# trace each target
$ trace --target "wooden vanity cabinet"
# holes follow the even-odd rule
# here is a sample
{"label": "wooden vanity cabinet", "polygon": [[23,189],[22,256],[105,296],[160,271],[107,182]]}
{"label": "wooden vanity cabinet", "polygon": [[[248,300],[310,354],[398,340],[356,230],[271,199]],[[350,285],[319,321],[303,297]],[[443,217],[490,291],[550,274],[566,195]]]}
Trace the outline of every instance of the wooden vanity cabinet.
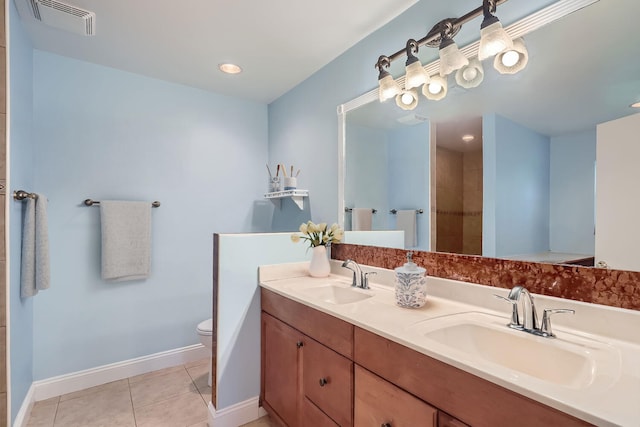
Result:
{"label": "wooden vanity cabinet", "polygon": [[415,426],[426,427],[488,427],[516,425],[520,427],[557,426],[569,427],[591,425],[583,421],[385,338],[265,289],[261,289],[262,307],[262,357],[261,404],[279,423],[290,427],[305,426],[324,427]]}
{"label": "wooden vanity cabinet", "polygon": [[262,366],[261,399],[262,406],[281,423],[290,427],[311,425],[332,427],[337,426],[348,427],[353,425],[353,325],[278,295],[262,288]]}

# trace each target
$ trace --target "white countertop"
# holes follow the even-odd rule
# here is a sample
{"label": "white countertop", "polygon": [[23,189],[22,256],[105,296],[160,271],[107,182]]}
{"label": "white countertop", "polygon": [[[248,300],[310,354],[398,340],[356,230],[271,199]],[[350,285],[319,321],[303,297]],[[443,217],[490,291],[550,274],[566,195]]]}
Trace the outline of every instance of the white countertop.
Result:
{"label": "white countertop", "polygon": [[262,287],[350,323],[547,405],[599,426],[640,426],[640,312],[539,295],[534,295],[539,319],[544,308],[567,308],[576,310],[576,315],[557,315],[553,317],[553,329],[558,338],[541,338],[519,331],[512,331],[535,340],[555,340],[554,346],[566,343],[594,343],[612,350],[606,354],[615,356],[612,365],[616,367],[596,376],[592,383],[567,386],[545,381],[499,365],[472,357],[468,354],[434,342],[425,342],[423,334],[430,323],[424,320],[447,320],[446,316],[460,313],[479,312],[503,318],[505,327],[510,318],[511,307],[505,302],[493,297],[493,293],[507,296],[509,290],[432,277],[427,278],[428,294],[427,305],[418,309],[406,309],[396,305],[393,285],[394,271],[362,265],[364,271],[374,271],[378,274],[371,277],[371,290],[354,290],[371,294],[370,298],[357,302],[339,305],[306,296],[305,290],[329,284],[350,287],[351,271],[340,267],[339,261],[332,261],[332,274],[326,278],[313,278],[307,275],[307,263],[295,263],[260,267],[259,280]]}

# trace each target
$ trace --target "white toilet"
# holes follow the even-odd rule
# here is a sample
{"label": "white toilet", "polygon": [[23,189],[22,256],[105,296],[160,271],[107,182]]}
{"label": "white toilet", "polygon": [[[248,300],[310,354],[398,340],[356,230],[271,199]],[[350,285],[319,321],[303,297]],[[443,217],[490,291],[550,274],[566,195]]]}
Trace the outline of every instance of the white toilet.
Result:
{"label": "white toilet", "polygon": [[[197,326],[197,332],[199,336],[200,340],[203,345],[209,349],[209,354],[211,354],[212,346],[212,331],[213,323],[212,318],[210,318],[201,322]],[[212,376],[211,357],[209,360],[209,368],[208,385],[212,387]]]}

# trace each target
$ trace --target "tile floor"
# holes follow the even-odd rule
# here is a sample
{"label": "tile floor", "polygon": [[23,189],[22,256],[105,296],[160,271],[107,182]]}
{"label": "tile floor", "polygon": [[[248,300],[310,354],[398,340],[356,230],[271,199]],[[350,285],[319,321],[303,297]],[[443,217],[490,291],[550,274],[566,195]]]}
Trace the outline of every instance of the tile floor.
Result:
{"label": "tile floor", "polygon": [[148,373],[75,392],[35,403],[30,415],[28,427],[202,427],[207,427],[208,410],[207,405],[211,398],[211,388],[207,385],[208,371],[208,359],[203,359],[195,362]]}
{"label": "tile floor", "polygon": [[[208,412],[207,407],[211,397],[211,388],[207,385],[208,373],[208,359],[203,359],[195,362],[152,372],[67,394],[35,403],[30,415],[27,427],[207,427]],[[260,419],[246,425],[246,427],[276,427],[266,415]]]}

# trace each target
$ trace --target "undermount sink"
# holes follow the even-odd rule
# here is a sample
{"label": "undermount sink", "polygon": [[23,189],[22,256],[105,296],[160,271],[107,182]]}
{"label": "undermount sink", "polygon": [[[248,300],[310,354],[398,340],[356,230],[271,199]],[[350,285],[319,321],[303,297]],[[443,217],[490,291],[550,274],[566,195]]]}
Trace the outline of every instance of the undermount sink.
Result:
{"label": "undermount sink", "polygon": [[350,287],[341,286],[330,284],[330,285],[315,287],[302,290],[300,291],[308,297],[320,300],[329,303],[338,305],[351,303],[361,301],[369,298],[373,296],[372,293]]}
{"label": "undermount sink", "polygon": [[546,338],[540,337],[506,327],[507,319],[489,314],[477,312],[467,312],[433,319],[414,325],[425,339],[445,346],[467,359],[508,369],[514,381],[521,373],[552,384],[577,389],[583,389],[597,382],[601,384],[613,381],[619,375],[620,367],[619,355],[613,346],[573,335],[565,334],[559,338]]}

